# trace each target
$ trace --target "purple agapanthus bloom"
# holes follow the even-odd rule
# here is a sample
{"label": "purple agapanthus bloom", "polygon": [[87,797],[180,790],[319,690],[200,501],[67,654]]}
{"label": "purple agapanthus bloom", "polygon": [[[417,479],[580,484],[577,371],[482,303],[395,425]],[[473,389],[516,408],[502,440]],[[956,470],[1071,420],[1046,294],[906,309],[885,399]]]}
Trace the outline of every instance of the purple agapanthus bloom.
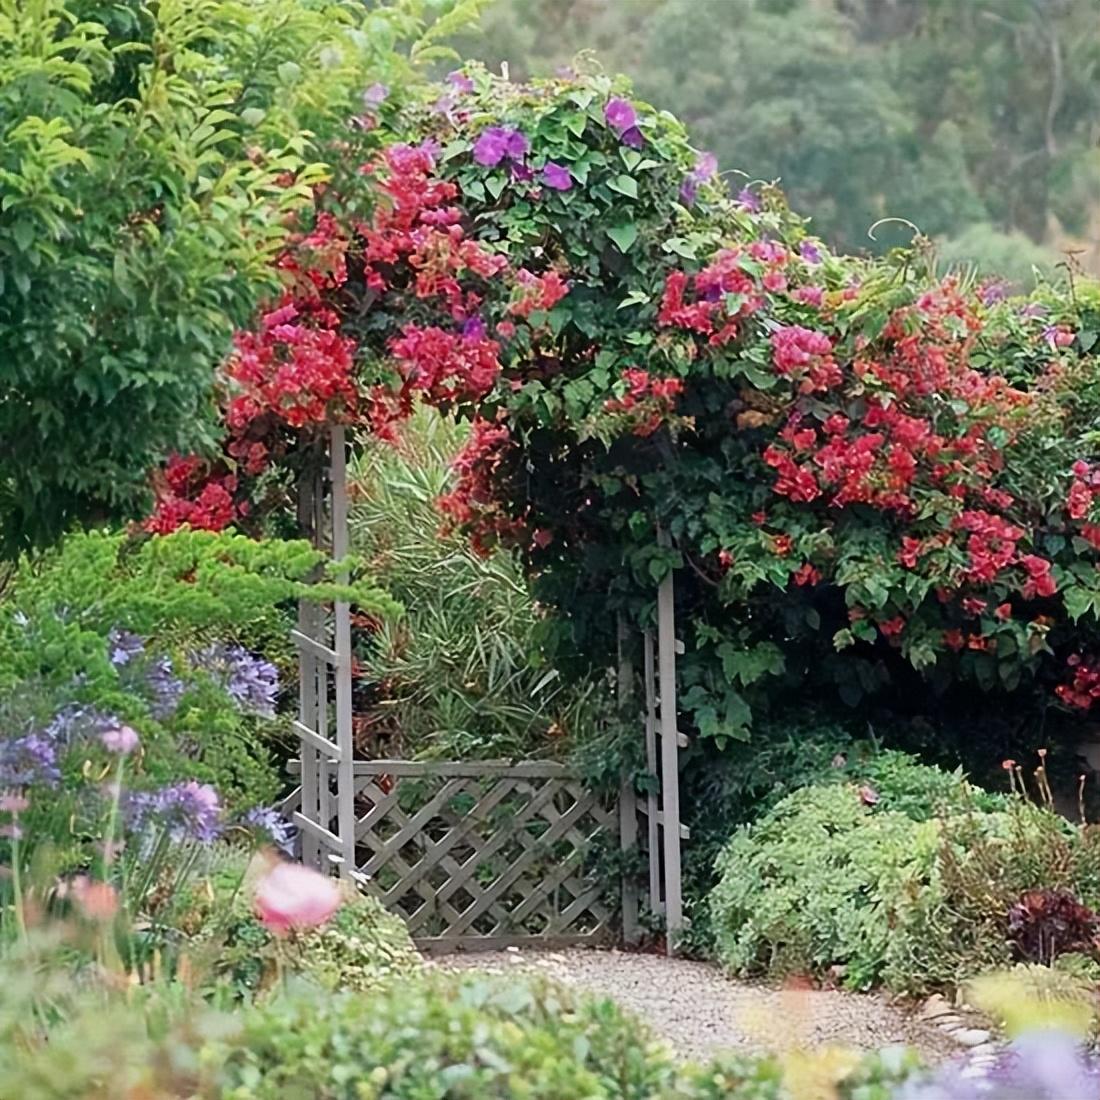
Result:
{"label": "purple agapanthus bloom", "polygon": [[474,82],[470,77],[460,70],[456,70],[446,75],[446,81],[454,88],[457,93],[464,94],[471,93],[474,89]]}
{"label": "purple agapanthus bloom", "polygon": [[105,731],[117,727],[122,724],[118,717],[90,706],[74,703],[61,708],[42,731],[43,735],[61,751],[82,740],[98,737]]}
{"label": "purple agapanthus bloom", "polygon": [[542,182],[551,189],[559,191],[569,191],[574,184],[568,168],[552,161],[547,163],[543,169]]}
{"label": "purple agapanthus bloom", "polygon": [[365,108],[376,108],[384,102],[389,94],[389,88],[384,83],[376,82],[368,87],[362,94],[362,101]]}
{"label": "purple agapanthus bloom", "polygon": [[216,643],[191,655],[192,665],[211,674],[241,709],[267,718],[275,715],[275,704],[279,689],[278,673],[275,666],[241,646]]}
{"label": "purple agapanthus bloom", "polygon": [[145,648],[143,639],[138,635],[132,632],[118,628],[113,628],[108,635],[108,654],[110,662],[117,668],[125,666],[144,653]]}
{"label": "purple agapanthus bloom", "polygon": [[814,242],[808,239],[801,242],[799,248],[800,256],[807,264],[816,265],[822,263],[822,256],[818,245]]}
{"label": "purple agapanthus bloom", "polygon": [[20,787],[38,785],[56,786],[60,781],[59,753],[57,743],[44,733],[36,731],[0,741],[0,787]]}
{"label": "purple agapanthus bloom", "polygon": [[173,841],[192,840],[209,844],[221,834],[221,804],[216,790],[210,785],[191,780],[148,792],[131,792],[125,795],[122,802],[123,818],[131,832],[140,834],[166,830]]}
{"label": "purple agapanthus bloom", "polygon": [[1067,1100],[1100,1096],[1100,1067],[1095,1060],[1084,1053],[1080,1044],[1070,1036],[1054,1031],[1041,1031],[1018,1037],[986,1072],[976,1072],[965,1063],[955,1063],[929,1076],[910,1079],[894,1093],[894,1100]]}
{"label": "purple agapanthus bloom", "polygon": [[152,661],[146,669],[145,682],[150,698],[150,709],[154,717],[159,721],[163,721],[171,717],[176,711],[185,690],[184,682],[175,676],[171,660],[167,657],[160,657]]}
{"label": "purple agapanthus bloom", "polygon": [[263,835],[286,854],[291,855],[298,830],[274,807],[256,807],[246,812],[241,821],[242,825],[252,831]]}
{"label": "purple agapanthus bloom", "polygon": [[621,135],[635,126],[637,121],[636,111],[631,103],[623,98],[614,97],[605,105],[604,114],[606,122]]}
{"label": "purple agapanthus bloom", "polygon": [[759,197],[747,186],[741,189],[738,194],[737,200],[743,209],[751,213],[758,213],[761,208]]}

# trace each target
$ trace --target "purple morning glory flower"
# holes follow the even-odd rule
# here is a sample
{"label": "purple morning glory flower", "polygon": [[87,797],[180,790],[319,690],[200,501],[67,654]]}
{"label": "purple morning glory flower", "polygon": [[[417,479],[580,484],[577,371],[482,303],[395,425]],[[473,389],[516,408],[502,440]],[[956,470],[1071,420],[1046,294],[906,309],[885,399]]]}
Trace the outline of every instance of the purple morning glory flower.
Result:
{"label": "purple morning glory flower", "polygon": [[471,78],[460,70],[456,70],[446,75],[446,81],[454,88],[457,93],[464,94],[471,93],[474,89],[474,84]]}
{"label": "purple morning glory flower", "polygon": [[822,263],[822,257],[818,247],[813,241],[807,240],[803,240],[800,245],[799,249],[801,258],[807,263],[812,265],[816,265]]}
{"label": "purple morning glory flower", "polygon": [[124,797],[122,805],[123,816],[131,832],[138,833],[166,829],[174,842],[192,840],[209,844],[221,834],[221,804],[216,790],[210,785],[191,780],[148,792],[131,792]]}
{"label": "purple morning glory flower", "polygon": [[530,148],[528,140],[520,131],[513,129],[508,132],[505,150],[506,154],[512,161],[522,161],[526,156]]}
{"label": "purple morning glory flower", "polygon": [[388,96],[389,90],[385,84],[377,82],[368,87],[362,94],[362,101],[365,108],[376,108],[382,104]]}
{"label": "purple morning glory flower", "polygon": [[689,176],[681,185],[679,192],[680,199],[683,205],[689,206],[694,203],[697,193],[697,186]]}
{"label": "purple morning glory flower", "polygon": [[473,148],[473,157],[476,162],[485,167],[494,167],[507,157],[514,161],[521,161],[529,149],[529,143],[523,134],[512,128],[494,126],[488,128],[480,135]]}
{"label": "purple morning glory flower", "polygon": [[645,138],[641,131],[636,125],[629,128],[621,134],[621,141],[626,145],[635,149],[639,149],[643,147],[645,143]]}
{"label": "purple morning glory flower", "polygon": [[278,672],[273,665],[238,645],[215,644],[192,654],[191,661],[194,666],[211,674],[241,709],[264,717],[274,717],[276,700],[279,689]]}
{"label": "purple morning glory flower", "polygon": [[758,213],[761,208],[760,200],[756,194],[747,186],[738,193],[737,200],[743,209],[751,213]]}
{"label": "purple morning glory flower", "polygon": [[479,317],[474,317],[467,319],[464,323],[462,329],[463,338],[475,341],[479,341],[484,338],[486,331],[484,321]]}
{"label": "purple morning glory flower", "polygon": [[515,182],[528,182],[535,178],[535,173],[534,169],[523,163],[512,162],[510,166],[510,173],[511,179]]}
{"label": "purple morning glory flower", "polygon": [[616,97],[611,99],[606,105],[604,111],[605,119],[610,126],[621,134],[636,126],[637,116],[633,105],[624,99]]}
{"label": "purple morning glory flower", "polygon": [[573,184],[572,177],[567,167],[553,162],[548,162],[543,169],[542,180],[547,187],[559,191],[567,191],[571,189]]}
{"label": "purple morning glory flower", "polygon": [[503,160],[507,152],[508,132],[505,128],[493,126],[484,130],[473,146],[473,158],[479,164],[485,167],[495,167]]}

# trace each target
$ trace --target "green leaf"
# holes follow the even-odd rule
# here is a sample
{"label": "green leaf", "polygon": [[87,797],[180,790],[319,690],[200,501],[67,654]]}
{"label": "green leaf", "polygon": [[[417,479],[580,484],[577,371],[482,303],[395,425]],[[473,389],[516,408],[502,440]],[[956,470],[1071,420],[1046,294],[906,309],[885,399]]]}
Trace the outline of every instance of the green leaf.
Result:
{"label": "green leaf", "polygon": [[616,245],[621,253],[627,253],[638,238],[638,227],[632,222],[624,224],[607,229],[607,235]]}
{"label": "green leaf", "polygon": [[637,198],[638,193],[637,181],[630,176],[625,174],[621,174],[609,180],[607,186],[612,190],[631,198]]}

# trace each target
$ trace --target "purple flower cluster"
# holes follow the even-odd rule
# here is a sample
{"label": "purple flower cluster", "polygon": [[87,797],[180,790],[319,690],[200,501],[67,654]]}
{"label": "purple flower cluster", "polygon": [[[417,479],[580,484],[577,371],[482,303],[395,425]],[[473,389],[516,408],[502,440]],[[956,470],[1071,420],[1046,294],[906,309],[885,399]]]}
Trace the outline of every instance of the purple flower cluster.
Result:
{"label": "purple flower cluster", "polygon": [[617,132],[621,141],[625,144],[635,149],[640,148],[644,145],[644,137],[637,124],[637,117],[635,109],[629,101],[619,97],[615,97],[608,101],[604,110],[604,117],[610,127]]}
{"label": "purple flower cluster", "polygon": [[243,826],[253,832],[262,835],[287,855],[293,854],[293,846],[298,831],[275,807],[255,807],[247,812],[240,821]]}
{"label": "purple flower cluster", "polygon": [[61,780],[60,761],[67,750],[79,742],[94,739],[102,740],[109,733],[126,727],[117,717],[87,705],[69,704],[58,711],[46,726],[0,740],[0,788],[41,785],[56,786]]}
{"label": "purple flower cluster", "polygon": [[686,177],[680,189],[680,198],[685,205],[690,205],[694,203],[697,193],[698,187],[717,173],[717,159],[713,153],[703,151],[697,158],[694,168]]}
{"label": "purple flower cluster", "polygon": [[1018,1037],[985,1075],[971,1075],[966,1066],[954,1064],[928,1077],[916,1078],[903,1085],[894,1095],[894,1100],[1073,1100],[1100,1097],[1100,1064],[1084,1052],[1078,1041],[1068,1035],[1053,1031],[1039,1031]]}
{"label": "purple flower cluster", "polygon": [[513,128],[492,125],[482,132],[473,147],[473,157],[476,162],[484,167],[495,167],[506,159],[520,166],[530,149],[529,141],[521,132]]}
{"label": "purple flower cluster", "polygon": [[147,657],[144,640],[139,635],[116,627],[108,634],[108,654],[111,662],[119,672],[126,686],[149,697],[151,713],[159,721],[164,721],[175,713],[185,689],[183,682],[175,676],[171,659],[167,656]]}
{"label": "purple flower cluster", "polygon": [[191,840],[207,844],[218,838],[221,831],[221,806],[217,792],[212,786],[191,780],[148,792],[130,792],[124,796],[122,804],[123,817],[129,830],[137,834],[166,830],[172,840],[177,842]]}
{"label": "purple flower cluster", "polygon": [[210,673],[242,710],[266,717],[274,717],[276,701],[279,689],[278,673],[275,666],[238,645],[216,643],[191,655],[192,666]]}
{"label": "purple flower cluster", "polygon": [[55,787],[60,781],[60,770],[58,746],[57,742],[42,732],[35,731],[0,742],[0,787],[21,787],[41,784]]}

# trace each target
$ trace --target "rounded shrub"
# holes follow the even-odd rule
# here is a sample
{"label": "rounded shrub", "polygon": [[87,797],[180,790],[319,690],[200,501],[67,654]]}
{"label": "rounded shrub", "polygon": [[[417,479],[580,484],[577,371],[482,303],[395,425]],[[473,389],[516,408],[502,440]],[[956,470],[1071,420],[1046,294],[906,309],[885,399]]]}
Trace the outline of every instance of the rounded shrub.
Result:
{"label": "rounded shrub", "polygon": [[223,1097],[228,1100],[421,1100],[431,1097],[463,1100],[502,1097],[530,1100],[639,1100],[669,1095],[676,1073],[673,1061],[639,1024],[609,1002],[576,1000],[564,990],[548,985],[498,982],[487,978],[438,976],[387,991],[380,999],[346,995],[323,999],[297,995],[273,1000],[248,1016],[243,1030],[225,1059]]}

